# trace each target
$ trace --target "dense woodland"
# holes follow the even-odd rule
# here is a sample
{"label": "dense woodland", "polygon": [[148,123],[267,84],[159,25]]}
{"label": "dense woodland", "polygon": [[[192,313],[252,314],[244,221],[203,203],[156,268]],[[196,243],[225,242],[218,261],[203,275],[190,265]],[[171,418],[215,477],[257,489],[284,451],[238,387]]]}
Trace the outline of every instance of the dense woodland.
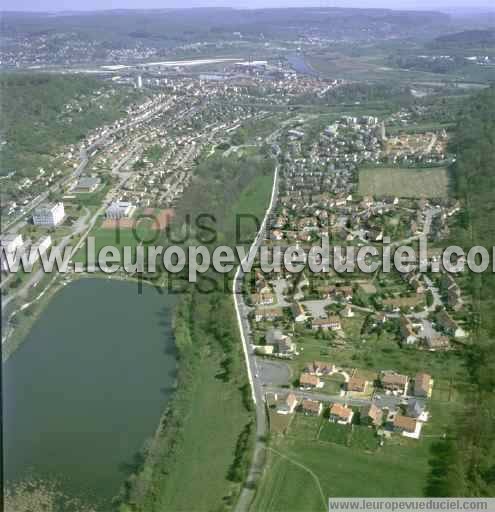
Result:
{"label": "dense woodland", "polygon": [[[125,94],[110,92],[111,86],[99,80],[82,76],[17,73],[0,75],[0,139],[2,143],[0,155],[0,174],[7,174],[14,171],[19,175],[31,175],[38,171],[39,167],[50,164],[62,146],[76,143],[86,136],[89,131],[123,115],[125,108],[138,94],[132,91],[125,91]],[[96,90],[102,93],[95,102],[94,97]]]}
{"label": "dense woodland", "polygon": [[[495,325],[495,277],[490,266],[484,274],[471,274],[469,281],[473,298],[477,326],[466,352],[466,364],[470,381],[463,391],[465,398],[465,406],[461,416],[452,418],[452,430],[448,439],[436,445],[432,461],[432,476],[428,493],[435,496],[495,496]],[[495,87],[468,100],[459,118],[453,150],[457,152],[458,158],[453,170],[455,193],[465,204],[465,211],[462,216],[456,242],[465,248],[477,245],[487,247],[491,256],[495,238]]]}

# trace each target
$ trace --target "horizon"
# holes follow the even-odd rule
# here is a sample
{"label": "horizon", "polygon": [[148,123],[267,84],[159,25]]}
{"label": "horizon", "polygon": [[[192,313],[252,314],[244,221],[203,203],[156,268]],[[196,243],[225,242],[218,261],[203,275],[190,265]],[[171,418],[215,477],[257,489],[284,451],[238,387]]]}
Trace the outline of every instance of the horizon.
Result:
{"label": "horizon", "polygon": [[112,0],[102,1],[91,0],[80,5],[69,6],[65,0],[50,0],[41,4],[33,0],[6,0],[6,4],[13,3],[0,9],[0,13],[46,14],[63,13],[69,13],[73,14],[95,12],[124,11],[155,11],[207,9],[253,10],[270,9],[332,9],[336,8],[353,9],[385,9],[395,11],[437,11],[446,13],[473,14],[484,12],[495,13],[495,8],[492,2],[479,5],[467,5],[464,0],[439,0],[434,3],[423,0],[405,0],[399,7],[391,0],[379,0],[365,4],[356,0],[343,0],[330,2],[325,0],[314,1],[296,0],[260,0],[232,5],[231,1],[215,0],[195,0],[183,2],[175,1],[167,2],[168,5],[156,5],[160,0],[148,0],[140,3],[139,7],[133,5],[135,0],[120,0],[116,3]]}

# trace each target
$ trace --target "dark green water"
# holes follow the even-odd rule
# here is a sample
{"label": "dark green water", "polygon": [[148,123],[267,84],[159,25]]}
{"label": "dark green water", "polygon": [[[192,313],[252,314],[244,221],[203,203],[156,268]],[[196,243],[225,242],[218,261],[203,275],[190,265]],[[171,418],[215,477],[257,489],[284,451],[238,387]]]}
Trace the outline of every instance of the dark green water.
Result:
{"label": "dark green water", "polygon": [[173,298],[145,285],[140,296],[136,284],[103,279],[83,279],[70,284],[54,297],[22,345],[4,365],[4,426],[5,472],[8,480],[19,480],[30,474],[43,478],[54,478],[62,481],[64,491],[73,496],[88,496],[99,501],[108,500],[117,493],[127,474],[126,469],[147,438],[153,436],[161,414],[172,394],[175,381],[176,361],[171,325]]}

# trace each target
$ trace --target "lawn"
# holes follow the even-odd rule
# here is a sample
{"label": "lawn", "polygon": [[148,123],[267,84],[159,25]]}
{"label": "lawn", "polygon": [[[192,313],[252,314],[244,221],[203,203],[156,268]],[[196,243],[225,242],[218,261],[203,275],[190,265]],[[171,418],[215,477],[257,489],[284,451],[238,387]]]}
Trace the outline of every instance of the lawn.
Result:
{"label": "lawn", "polygon": [[322,416],[313,416],[309,415],[307,416],[302,413],[296,413],[289,430],[289,435],[296,438],[300,439],[311,440],[316,440],[318,435],[318,431],[322,420]]}
{"label": "lawn", "polygon": [[446,168],[442,167],[420,169],[404,168],[394,168],[379,167],[375,168],[364,168],[359,171],[359,185],[358,190],[360,195],[372,195],[377,197],[390,195],[393,196],[413,198],[434,198],[447,197],[448,193],[448,173]]}
{"label": "lawn", "polygon": [[329,376],[324,376],[320,379],[323,380],[325,384],[323,389],[327,393],[331,395],[338,395],[343,388],[345,380],[343,375],[335,373]]}
{"label": "lawn", "polygon": [[327,419],[322,425],[320,430],[318,439],[326,443],[333,443],[345,446],[347,446],[350,444],[351,432],[351,427],[342,425],[330,422]]}
{"label": "lawn", "polygon": [[269,418],[270,432],[277,434],[285,434],[294,417],[294,414],[279,414],[274,410],[269,410]]}
{"label": "lawn", "polygon": [[376,450],[378,446],[378,438],[373,429],[364,426],[354,425],[352,427],[345,425],[341,425],[326,421],[322,425],[318,439],[323,442],[328,443],[333,443],[345,446],[352,447],[368,451]]}

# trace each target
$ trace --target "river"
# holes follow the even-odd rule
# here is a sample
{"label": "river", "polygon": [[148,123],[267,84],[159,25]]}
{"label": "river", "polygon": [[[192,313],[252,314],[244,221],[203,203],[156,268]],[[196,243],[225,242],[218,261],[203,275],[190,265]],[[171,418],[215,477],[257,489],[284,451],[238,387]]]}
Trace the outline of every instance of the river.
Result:
{"label": "river", "polygon": [[171,323],[174,298],[145,285],[141,296],[135,283],[104,279],[81,279],[68,285],[53,298],[23,343],[4,365],[4,428],[5,470],[7,481],[20,481],[29,475],[61,482],[62,489],[67,495],[87,498],[96,503],[107,503],[119,490],[137,453],[145,441],[153,435],[158,425],[160,416],[172,394],[175,383],[176,356]]}

